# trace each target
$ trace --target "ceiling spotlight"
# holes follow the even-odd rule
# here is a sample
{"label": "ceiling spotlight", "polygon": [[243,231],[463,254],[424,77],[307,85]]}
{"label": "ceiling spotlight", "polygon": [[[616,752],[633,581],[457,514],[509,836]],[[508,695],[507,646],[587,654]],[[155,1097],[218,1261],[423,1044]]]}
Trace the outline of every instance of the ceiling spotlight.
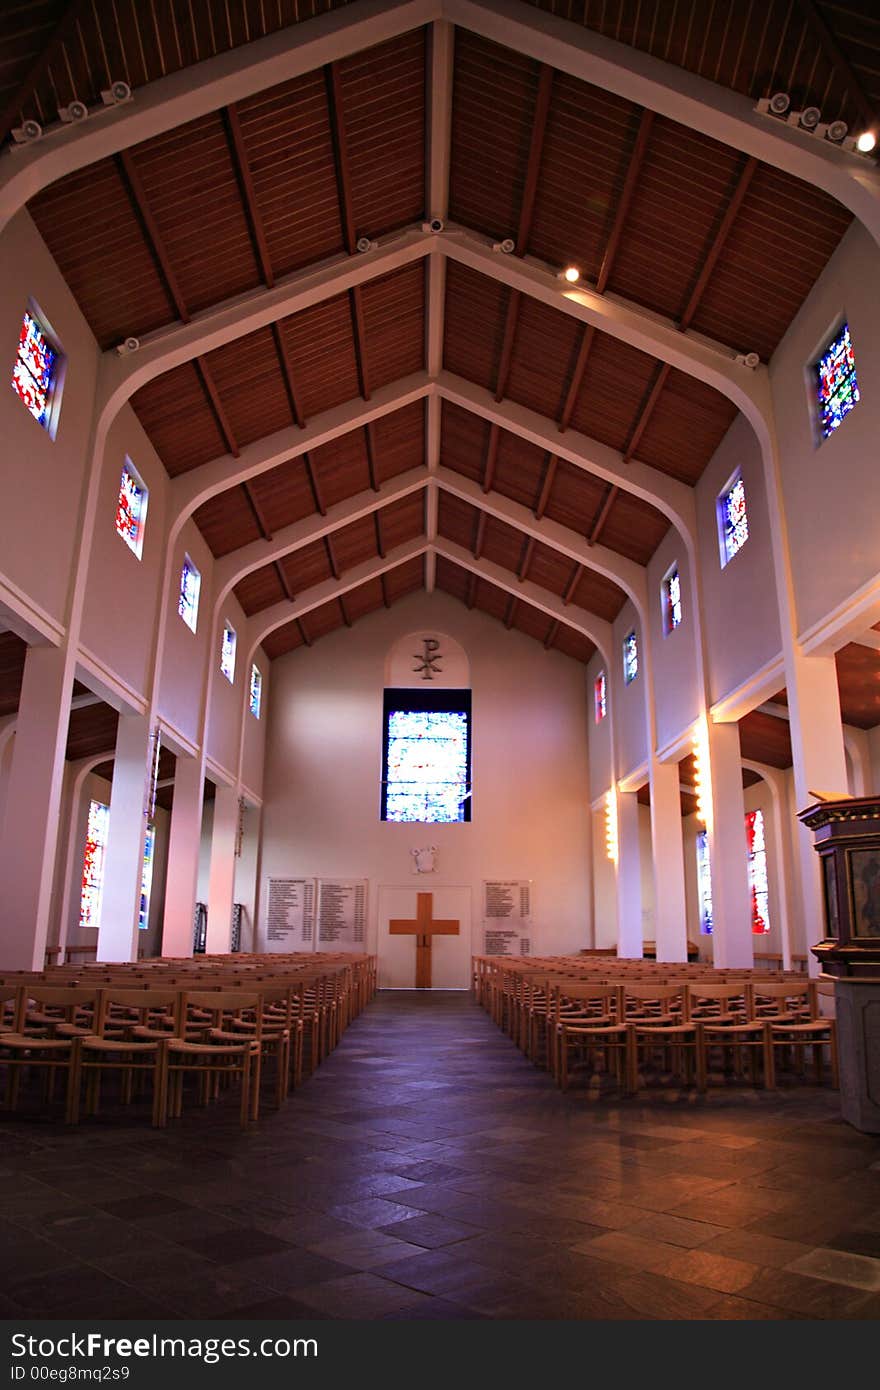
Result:
{"label": "ceiling spotlight", "polygon": [[829,124],[825,133],[826,138],[833,143],[839,144],[845,139],[848,133],[848,125],[843,120],[838,120]]}
{"label": "ceiling spotlight", "polygon": [[78,99],[74,99],[65,107],[59,108],[58,114],[61,120],[66,123],[73,123],[81,121],[87,118],[89,114],[88,106],[82,101]]}
{"label": "ceiling spotlight", "polygon": [[32,142],[41,138],[43,131],[41,124],[37,121],[33,119],[26,119],[20,127],[16,127],[11,130],[11,134],[15,142],[20,144]]}
{"label": "ceiling spotlight", "polygon": [[499,242],[493,243],[493,251],[500,252],[506,254],[512,254],[515,249],[515,241],[511,238],[506,238]]}
{"label": "ceiling spotlight", "polygon": [[821,112],[819,108],[814,106],[808,106],[800,114],[799,123],[801,127],[809,131],[814,131],[819,123],[821,118]]}
{"label": "ceiling spotlight", "polygon": [[860,153],[869,153],[873,151],[877,142],[877,138],[876,133],[872,130],[866,130],[859,134],[856,141],[856,147]]}
{"label": "ceiling spotlight", "polygon": [[570,265],[563,270],[561,278],[571,284],[577,283],[580,278],[580,271],[576,266]]}
{"label": "ceiling spotlight", "polygon": [[116,348],[117,354],[121,356],[136,352],[140,347],[140,340],[135,336],[129,336],[122,342],[118,344]]}
{"label": "ceiling spotlight", "polygon": [[370,239],[365,236],[358,239],[356,246],[357,251],[361,253],[366,253],[377,248],[378,242]]}
{"label": "ceiling spotlight", "polygon": [[754,371],[760,364],[760,358],[757,352],[752,351],[744,354],[737,355],[735,359],[737,363]]}
{"label": "ceiling spotlight", "polygon": [[786,114],[790,106],[790,97],[787,93],[781,92],[777,92],[769,98],[768,109],[773,115],[782,116]]}
{"label": "ceiling spotlight", "polygon": [[112,82],[109,88],[101,91],[100,95],[104,104],[110,106],[123,103],[131,100],[132,94],[129,84],[121,80]]}

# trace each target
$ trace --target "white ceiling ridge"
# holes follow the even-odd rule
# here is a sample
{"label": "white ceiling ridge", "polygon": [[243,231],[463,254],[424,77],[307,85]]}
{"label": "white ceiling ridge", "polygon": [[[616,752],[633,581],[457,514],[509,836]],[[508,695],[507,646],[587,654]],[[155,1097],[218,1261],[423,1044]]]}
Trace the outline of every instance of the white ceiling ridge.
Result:
{"label": "white ceiling ridge", "polygon": [[750,99],[642,52],[515,0],[361,0],[357,3],[287,28],[133,90],[135,99],[85,120],[52,130],[40,140],[4,153],[0,162],[0,230],[40,189],[72,172],[237,101],[437,20],[460,26],[601,89],[615,93],[826,191],[854,213],[880,245],[880,175],[872,163],[757,113]]}

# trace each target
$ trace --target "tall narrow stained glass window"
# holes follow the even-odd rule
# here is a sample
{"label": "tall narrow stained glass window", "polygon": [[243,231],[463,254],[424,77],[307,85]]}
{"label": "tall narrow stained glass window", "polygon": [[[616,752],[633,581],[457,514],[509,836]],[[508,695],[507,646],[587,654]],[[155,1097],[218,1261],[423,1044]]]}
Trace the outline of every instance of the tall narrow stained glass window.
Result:
{"label": "tall narrow stained glass window", "polygon": [[726,565],[738,552],[748,540],[749,533],[745,489],[742,477],[738,474],[728,488],[721,496],[718,503],[720,532],[722,555],[722,565]]}
{"label": "tall narrow stained glass window", "polygon": [[181,572],[179,593],[178,612],[194,633],[196,631],[201,577],[199,572],[196,568],[188,555],[186,554]]}
{"label": "tall narrow stained glass window", "polygon": [[152,881],[155,844],[155,828],[154,824],[149,824],[146,831],[138,925],[140,930],[147,930],[149,926],[149,910]]}
{"label": "tall narrow stained glass window", "polygon": [[221,651],[220,669],[223,675],[232,683],[234,682],[235,663],[237,639],[235,630],[227,619],[224,624]]}
{"label": "tall narrow stained glass window", "polygon": [[594,706],[595,722],[599,723],[605,718],[607,711],[607,688],[606,675],[603,669],[597,676],[594,683]]}
{"label": "tall narrow stained glass window", "polygon": [[261,706],[262,678],[261,672],[254,663],[251,672],[249,691],[249,706],[251,714],[258,719],[260,718]]}
{"label": "tall narrow stained glass window", "polygon": [[116,513],[116,530],[139,560],[142,554],[144,532],[148,500],[148,491],[128,459],[123,467]]}
{"label": "tall narrow stained glass window", "polygon": [[98,928],[100,919],[100,910],[103,887],[110,809],[108,805],[92,800],[89,806],[81,885],[80,928]]}
{"label": "tall narrow stained glass window", "polygon": [[816,365],[816,385],[819,409],[819,421],[822,438],[828,438],[840,425],[844,418],[860,399],[853,350],[848,325],[844,324],[837,335],[828,345]]}
{"label": "tall narrow stained glass window", "polygon": [[748,870],[751,899],[752,921],[753,934],[767,934],[770,930],[769,891],[764,820],[762,811],[758,809],[745,814],[745,824],[748,853]]}
{"label": "tall narrow stained glass window", "polygon": [[683,612],[682,607],[682,597],[680,576],[677,566],[674,566],[663,581],[662,588],[662,611],[664,635],[668,635],[681,625]]}
{"label": "tall narrow stained glass window", "polygon": [[702,934],[711,935],[713,931],[713,913],[711,871],[708,832],[703,830],[697,833],[696,842],[698,893],[700,920],[700,930]]}
{"label": "tall narrow stained glass window", "polygon": [[638,673],[638,644],[635,629],[624,638],[623,647],[623,671],[624,681],[627,685],[634,680]]}
{"label": "tall narrow stained glass window", "polygon": [[46,331],[32,312],[26,311],[23,318],[11,381],[12,387],[34,418],[46,429],[50,428],[54,390],[56,385],[59,356],[50,343]]}
{"label": "tall narrow stained glass window", "polygon": [[381,817],[385,821],[434,823],[470,821],[471,817],[470,779],[470,732],[471,698],[468,690],[441,690],[425,693],[416,690],[398,689],[385,691]]}

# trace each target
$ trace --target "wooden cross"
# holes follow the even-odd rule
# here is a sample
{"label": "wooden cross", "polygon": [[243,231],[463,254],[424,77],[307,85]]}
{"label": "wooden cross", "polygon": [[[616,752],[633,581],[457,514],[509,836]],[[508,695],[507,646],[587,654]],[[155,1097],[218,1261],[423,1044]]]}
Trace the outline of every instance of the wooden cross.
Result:
{"label": "wooden cross", "polygon": [[389,921],[389,933],[395,935],[412,934],[416,936],[416,988],[431,988],[432,939],[434,935],[459,935],[460,919],[433,919],[433,894],[429,892],[417,893],[417,915],[415,920],[393,919]]}

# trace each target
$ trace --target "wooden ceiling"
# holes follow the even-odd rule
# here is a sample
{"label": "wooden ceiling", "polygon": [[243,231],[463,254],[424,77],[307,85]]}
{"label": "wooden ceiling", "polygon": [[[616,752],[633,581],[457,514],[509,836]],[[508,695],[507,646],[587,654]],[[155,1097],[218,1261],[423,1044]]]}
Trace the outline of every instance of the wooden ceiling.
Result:
{"label": "wooden ceiling", "polygon": [[424,586],[424,557],[418,556],[387,571],[379,577],[350,590],[341,598],[326,603],[308,613],[305,617],[294,620],[277,629],[264,640],[263,647],[271,659],[303,647],[309,647],[317,640],[342,627],[351,627],[356,620],[384,607],[390,607],[395,602]]}
{"label": "wooden ceiling", "polygon": [[[428,32],[419,29],[191,121],[59,180],[32,199],[28,208],[103,348],[182,322],[334,256],[355,255],[357,242],[421,224],[427,205],[430,74]],[[849,213],[821,192],[673,122],[459,28],[455,31],[449,187],[449,218],[474,233],[513,239],[516,251],[557,267],[574,261],[590,284],[739,350],[770,356],[851,221]],[[427,367],[427,262],[419,262],[288,315],[155,377],[134,396],[132,405],[172,478],[380,389]],[[536,411],[554,430],[572,429],[689,486],[696,483],[736,414],[728,398],[630,345],[448,258],[443,314],[443,367],[501,400]],[[138,86],[336,5],[303,0],[220,7],[211,0],[154,0],[148,20],[117,0],[23,2],[0,26],[11,59],[3,72],[9,112],[48,121],[71,94],[94,101],[111,74]],[[637,563],[646,565],[669,526],[653,506],[466,410],[443,403],[439,460],[444,466]],[[415,403],[221,493],[199,508],[195,518],[215,557],[225,556],[427,461],[425,404]],[[240,579],[235,591],[248,614],[293,597],[425,530],[421,498],[410,498]],[[616,586],[574,567],[556,550],[443,495],[439,531],[600,618],[615,616],[623,599]],[[701,21],[694,2],[579,6],[573,1],[562,13],[649,51],[667,34],[670,60],[690,66],[697,38],[678,44],[682,15],[689,10],[688,36]],[[507,595],[442,561],[449,591],[508,620]],[[307,615],[309,641],[358,607],[351,590],[343,603]],[[544,641],[548,624],[520,601],[509,623]],[[296,624],[269,638],[270,656],[305,642]],[[734,86],[759,72],[744,36]],[[579,635],[558,624],[552,640],[583,659]],[[730,36],[759,25],[731,10]],[[699,61],[709,63],[711,22]],[[726,81],[721,59],[712,80]]]}

